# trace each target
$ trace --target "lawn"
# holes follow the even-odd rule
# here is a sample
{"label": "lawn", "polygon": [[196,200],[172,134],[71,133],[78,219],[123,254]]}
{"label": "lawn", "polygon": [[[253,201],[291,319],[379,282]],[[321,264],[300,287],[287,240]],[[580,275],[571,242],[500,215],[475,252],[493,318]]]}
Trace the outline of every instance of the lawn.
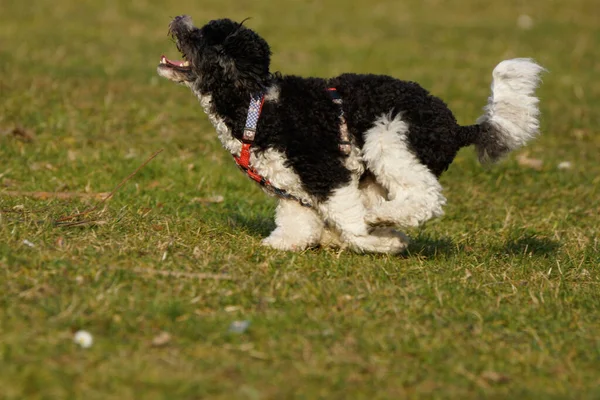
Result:
{"label": "lawn", "polygon": [[[3,0],[0,19],[0,399],[210,399],[557,398],[600,398],[600,389],[600,81],[600,23],[597,0],[546,0],[490,2],[481,0],[331,1],[214,0],[167,2],[152,0],[85,2],[70,0]],[[325,248],[290,254],[260,247],[260,240],[272,230],[275,202],[238,171],[190,92],[155,75],[161,53],[176,59],[178,51],[166,35],[170,17],[185,13],[193,16],[197,24],[219,17],[244,18],[272,44],[273,70],[302,75],[332,76],[344,72],[374,72],[416,81],[447,102],[461,124],[473,124],[487,100],[492,68],[505,57],[533,57],[549,70],[540,89],[543,136],[492,168],[479,166],[473,149],[464,149],[441,180],[448,200],[445,216],[409,233],[414,242],[403,256],[362,255]],[[89,330],[95,341],[89,349],[72,342],[75,330]],[[162,148],[105,203],[99,200]],[[94,208],[77,223],[55,224],[58,219]],[[249,323],[246,329],[232,329],[238,322]],[[58,199],[53,192],[69,193]]]}

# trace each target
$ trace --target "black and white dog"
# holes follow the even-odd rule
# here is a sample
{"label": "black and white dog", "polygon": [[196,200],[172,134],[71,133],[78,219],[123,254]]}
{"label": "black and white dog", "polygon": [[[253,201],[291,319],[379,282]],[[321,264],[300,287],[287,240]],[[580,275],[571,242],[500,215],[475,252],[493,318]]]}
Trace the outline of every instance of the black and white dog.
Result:
{"label": "black and white dog", "polygon": [[360,252],[398,253],[405,249],[408,243],[407,237],[393,228],[414,227],[443,214],[442,208],[446,202],[438,178],[449,166],[460,148],[474,144],[482,161],[493,161],[522,146],[538,134],[538,100],[534,94],[543,68],[526,58],[502,61],[493,71],[492,93],[484,112],[475,125],[461,127],[443,101],[431,95],[416,83],[398,80],[389,76],[345,74],[329,79],[288,76],[270,72],[270,48],[264,39],[241,24],[228,19],[214,20],[200,28],[194,26],[190,17],[181,15],[171,22],[169,30],[185,60],[172,61],[163,56],[158,67],[159,75],[187,86],[194,92],[215,128],[223,145],[234,157],[239,166],[268,192],[280,198],[276,213],[276,228],[262,244],[283,250],[301,250],[312,246],[335,243]]}

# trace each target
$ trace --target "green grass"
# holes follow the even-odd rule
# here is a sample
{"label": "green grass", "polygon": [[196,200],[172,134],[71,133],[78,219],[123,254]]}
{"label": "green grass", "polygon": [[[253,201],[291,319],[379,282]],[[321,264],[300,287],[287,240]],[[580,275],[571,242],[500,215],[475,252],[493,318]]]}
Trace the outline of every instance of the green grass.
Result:
{"label": "green grass", "polygon": [[[13,399],[181,399],[393,398],[412,397],[457,398],[600,398],[600,188],[600,80],[598,6],[595,0],[552,1],[320,1],[219,0],[164,2],[150,0],[93,2],[4,0],[0,17],[0,363],[0,398]],[[329,76],[343,72],[377,72],[417,81],[447,102],[462,124],[473,123],[487,99],[492,68],[503,58],[531,56],[549,69],[540,91],[543,135],[529,147],[492,168],[481,168],[472,149],[464,149],[442,180],[449,203],[444,217],[410,233],[414,243],[402,257],[362,255],[323,249],[290,254],[262,248],[259,241],[273,228],[274,203],[236,169],[190,91],[155,76],[160,54],[177,55],[165,32],[171,16],[190,13],[198,23],[217,17],[252,18],[247,24],[268,38],[274,52],[272,69],[295,74]],[[82,227],[54,227],[52,220],[93,206],[96,202],[8,196],[7,191],[108,192],[156,150],[165,149],[94,215],[102,224]],[[71,341],[76,329],[90,330],[96,341],[90,349],[81,349]],[[525,153],[544,162],[540,171],[518,164],[517,157]],[[250,320],[250,329],[241,334],[227,332],[235,320]],[[531,14],[534,24],[530,31],[517,28],[517,17]],[[152,346],[152,339],[165,330],[172,338],[165,346]],[[10,133],[17,126],[36,136],[29,143]],[[206,204],[194,200],[222,194],[224,202]],[[204,273],[228,275],[236,280],[200,279]],[[573,163],[570,170],[556,169],[561,160]]]}

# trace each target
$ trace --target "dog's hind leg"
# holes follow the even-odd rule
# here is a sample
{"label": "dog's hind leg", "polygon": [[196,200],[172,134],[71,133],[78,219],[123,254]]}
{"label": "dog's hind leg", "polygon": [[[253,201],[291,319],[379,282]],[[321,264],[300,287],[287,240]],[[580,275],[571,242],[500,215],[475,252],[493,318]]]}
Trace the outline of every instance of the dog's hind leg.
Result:
{"label": "dog's hind leg", "polygon": [[275,220],[277,227],[267,238],[263,239],[262,244],[279,250],[284,250],[297,251],[318,245],[320,241],[324,226],[322,219],[312,208],[308,208],[301,205],[296,201],[292,200],[281,199],[277,207]]}
{"label": "dog's hind leg", "polygon": [[408,239],[405,235],[390,228],[378,228],[371,230],[365,222],[366,211],[358,185],[358,180],[354,177],[350,183],[337,189],[322,203],[317,207],[329,225],[339,233],[339,238],[342,243],[349,246],[352,250],[362,252],[390,253],[394,254],[402,251],[408,246]]}
{"label": "dog's hind leg", "polygon": [[386,201],[371,208],[366,215],[366,222],[371,225],[392,225],[406,227],[412,227],[417,226],[434,217],[443,215],[442,207],[446,204],[446,200],[442,193],[442,188],[436,177],[409,149],[406,142],[406,137],[409,127],[399,114],[394,119],[389,115],[385,115],[377,120],[373,128],[366,132],[363,150],[363,158],[367,165],[367,169],[374,175],[376,179],[388,192]]}

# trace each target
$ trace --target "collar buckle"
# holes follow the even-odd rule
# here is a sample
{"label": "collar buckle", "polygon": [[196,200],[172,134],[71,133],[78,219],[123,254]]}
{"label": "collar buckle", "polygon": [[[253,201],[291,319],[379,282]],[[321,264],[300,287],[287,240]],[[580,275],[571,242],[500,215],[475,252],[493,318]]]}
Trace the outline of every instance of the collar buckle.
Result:
{"label": "collar buckle", "polygon": [[253,142],[255,138],[256,130],[255,128],[247,127],[246,126],[243,132],[243,137],[242,139],[244,143],[249,143]]}

